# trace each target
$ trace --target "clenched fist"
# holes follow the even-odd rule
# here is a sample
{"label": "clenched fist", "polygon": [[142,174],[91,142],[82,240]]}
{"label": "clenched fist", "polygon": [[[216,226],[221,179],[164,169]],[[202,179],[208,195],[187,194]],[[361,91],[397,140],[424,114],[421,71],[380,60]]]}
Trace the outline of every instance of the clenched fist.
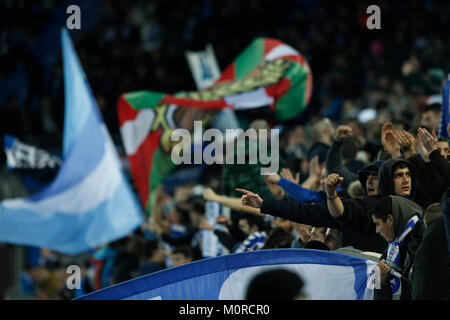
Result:
{"label": "clenched fist", "polygon": [[337,174],[335,173],[331,173],[333,174],[329,174],[325,182],[325,186],[327,195],[327,197],[333,197],[336,195],[336,191],[342,183],[344,179]]}
{"label": "clenched fist", "polygon": [[335,135],[336,138],[341,141],[352,136],[352,128],[349,126],[345,125],[341,125],[337,127]]}

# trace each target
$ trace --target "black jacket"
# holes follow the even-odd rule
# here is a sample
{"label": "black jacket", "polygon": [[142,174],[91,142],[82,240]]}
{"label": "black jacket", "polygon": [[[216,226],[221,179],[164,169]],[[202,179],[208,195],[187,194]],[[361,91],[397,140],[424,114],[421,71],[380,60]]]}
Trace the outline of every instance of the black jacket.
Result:
{"label": "black jacket", "polygon": [[413,284],[412,289],[412,299],[417,300],[422,300],[431,299],[435,300],[442,299],[450,300],[450,260],[449,251],[447,245],[444,221],[444,217],[440,216],[430,222],[426,230],[423,235],[423,238],[416,252],[412,275]]}
{"label": "black jacket", "polygon": [[[400,236],[403,229],[406,225],[409,219],[415,215],[419,216],[420,220],[416,224],[412,231],[405,237],[403,244],[400,248],[400,259],[399,266],[401,269],[401,291],[400,300],[410,300],[412,297],[412,282],[410,272],[415,262],[415,254],[421,242],[424,231],[424,225],[422,220],[423,212],[422,208],[414,202],[403,197],[397,196],[392,196],[392,212],[394,220],[394,232],[396,237]],[[382,284],[381,289],[375,289],[374,300],[392,300],[393,297],[391,288],[389,284],[385,286]],[[387,247],[382,254],[381,259],[386,259],[387,255]]]}
{"label": "black jacket", "polygon": [[288,201],[269,199],[263,201],[261,209],[262,213],[280,217],[291,221],[318,227],[327,227],[341,230],[342,246],[352,246],[357,249],[364,251],[369,251],[381,253],[387,245],[386,241],[382,237],[375,233],[375,224],[370,225],[368,221],[371,220],[369,213],[369,208],[373,205],[374,197],[363,196],[358,198],[343,200],[344,205],[347,209],[349,216],[362,217],[357,220],[368,227],[366,229],[362,229],[350,223],[344,223],[339,220],[332,217],[328,209],[327,204],[305,204],[295,201]]}

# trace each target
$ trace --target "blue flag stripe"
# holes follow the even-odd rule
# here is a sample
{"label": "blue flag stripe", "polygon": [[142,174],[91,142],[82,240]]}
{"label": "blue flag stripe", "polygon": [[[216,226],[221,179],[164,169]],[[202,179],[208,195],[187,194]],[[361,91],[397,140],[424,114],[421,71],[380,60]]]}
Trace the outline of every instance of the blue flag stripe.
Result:
{"label": "blue flag stripe", "polygon": [[[367,260],[339,253],[307,249],[271,249],[237,253],[206,259],[160,271],[100,290],[80,298],[81,299],[128,299],[132,297],[150,297],[161,288],[162,294],[168,290],[165,286],[179,283],[178,289],[184,285],[186,289],[177,297],[164,297],[168,299],[217,299],[220,287],[225,279],[235,271],[244,268],[256,266],[265,266],[289,264],[309,264],[325,266],[342,266],[351,267],[356,278],[352,290],[364,290],[367,279]],[[205,288],[195,279],[204,278],[210,274],[214,280],[207,283],[214,288]],[[356,292],[356,296],[360,298],[364,296],[364,292]],[[207,291],[211,293],[205,296],[201,291]],[[152,294],[144,294],[148,291]]]}

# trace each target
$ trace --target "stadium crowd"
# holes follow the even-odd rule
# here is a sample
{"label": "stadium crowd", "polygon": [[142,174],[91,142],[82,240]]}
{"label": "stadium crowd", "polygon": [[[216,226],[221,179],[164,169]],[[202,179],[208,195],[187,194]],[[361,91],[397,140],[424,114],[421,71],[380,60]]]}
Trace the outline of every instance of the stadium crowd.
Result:
{"label": "stadium crowd", "polygon": [[[406,9],[402,2],[381,2],[382,30],[370,31],[365,26],[367,1],[352,7],[324,1],[223,1],[182,1],[175,7],[169,1],[104,1],[96,8],[99,12],[89,30],[77,33],[74,42],[106,123],[119,149],[121,144],[115,108],[120,93],[144,89],[166,92],[196,90],[182,52],[203,49],[206,43],[212,43],[222,70],[256,35],[277,38],[295,47],[307,58],[313,73],[313,95],[308,108],[295,119],[277,124],[252,112],[235,112],[245,128],[280,128],[280,171],[268,176],[259,175],[261,165],[207,165],[193,178],[182,178],[191,167],[181,165],[175,172],[177,179],[169,179],[156,190],[155,204],[144,225],[128,236],[78,256],[67,256],[41,248],[27,247],[27,266],[21,275],[22,297],[33,299],[69,299],[140,276],[207,257],[246,251],[279,248],[299,248],[337,251],[379,261],[383,284],[375,294],[375,299],[392,299],[394,293],[388,278],[392,269],[401,274],[401,299],[450,299],[450,293],[450,188],[450,141],[436,136],[439,130],[443,85],[449,70],[450,39],[445,27],[448,23],[450,5],[444,1],[409,1]],[[0,47],[3,83],[0,91],[1,133],[7,133],[55,152],[61,145],[64,97],[61,59],[57,58],[49,65],[43,65],[33,49],[51,19],[54,8],[65,5],[65,1],[51,0],[35,4],[31,11],[25,1],[7,1],[0,12],[3,24]],[[66,267],[79,264],[83,276],[81,289],[68,290]],[[389,260],[390,246],[403,234],[396,263]],[[220,203],[221,212],[212,221],[208,215],[211,203]],[[2,199],[12,186],[11,180],[2,181]],[[414,225],[408,234],[404,228],[410,221]],[[214,246],[215,253],[204,246],[209,243]],[[2,167],[1,175],[13,174]]]}

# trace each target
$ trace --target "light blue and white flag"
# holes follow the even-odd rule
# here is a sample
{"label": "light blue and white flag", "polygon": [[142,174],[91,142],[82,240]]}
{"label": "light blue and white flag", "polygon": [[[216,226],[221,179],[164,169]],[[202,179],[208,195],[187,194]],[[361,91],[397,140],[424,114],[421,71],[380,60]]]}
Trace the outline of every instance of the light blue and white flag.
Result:
{"label": "light blue and white flag", "polygon": [[7,200],[0,202],[0,241],[10,243],[43,247],[66,254],[77,254],[118,239],[133,231],[143,222],[142,210],[122,171],[120,161],[111,138],[103,121],[96,102],[67,31],[63,29],[61,34],[62,42],[65,94],[65,112],[63,146],[63,154],[64,162],[55,179],[44,190],[25,198]]}
{"label": "light blue and white flag", "polygon": [[335,252],[307,249],[268,249],[248,252],[229,254],[218,257],[205,259],[160,271],[124,282],[89,294],[79,298],[89,300],[219,300],[244,300],[249,283],[258,273],[277,268],[285,268],[298,274],[305,283],[304,291],[309,299],[318,300],[373,300],[373,289],[367,285],[369,277],[377,263],[365,259]]}

